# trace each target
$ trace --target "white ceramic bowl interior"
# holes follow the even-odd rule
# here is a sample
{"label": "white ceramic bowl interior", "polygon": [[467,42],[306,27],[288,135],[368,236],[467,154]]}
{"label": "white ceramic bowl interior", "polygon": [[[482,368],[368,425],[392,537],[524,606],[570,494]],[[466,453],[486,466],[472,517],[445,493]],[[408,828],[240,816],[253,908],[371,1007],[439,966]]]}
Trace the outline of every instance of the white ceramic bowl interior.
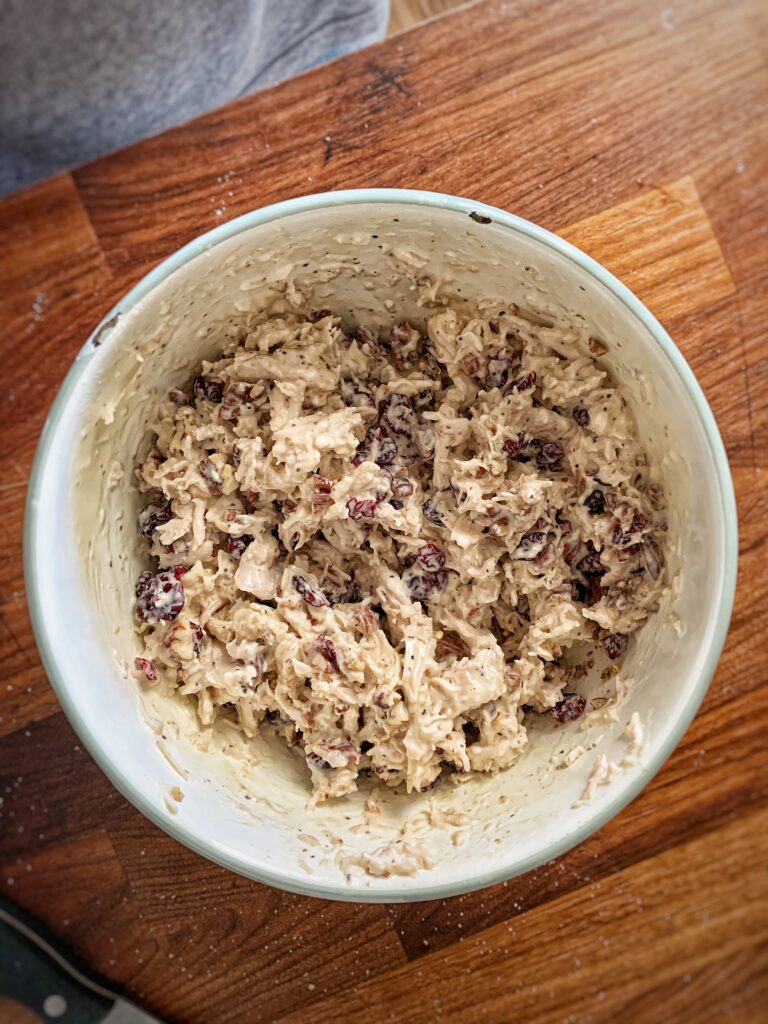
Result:
{"label": "white ceramic bowl interior", "polygon": [[[427,899],[477,888],[540,865],[590,834],[635,796],[672,751],[703,697],[725,638],[735,583],[736,516],[728,467],[714,420],[689,369],[661,327],[630,292],[584,254],[535,226],[482,204],[434,194],[384,190],[309,197],[258,211],[202,237],[157,268],[110,314],[79,355],[48,420],[36,462],[28,508],[26,566],[31,612],[43,659],[65,711],[88,748],[119,789],[155,822],[198,852],[241,873],[288,889],[334,898],[370,900]],[[432,274],[458,302],[489,295],[542,311],[569,311],[610,345],[603,361],[630,389],[640,431],[669,494],[670,566],[675,581],[661,608],[630,647],[622,675],[635,681],[614,722],[595,715],[587,728],[540,723],[519,765],[502,774],[407,797],[383,791],[380,815],[364,811],[371,789],[309,811],[308,779],[298,757],[273,742],[243,744],[231,728],[200,734],[192,709],[141,692],[125,668],[140,650],[133,628],[133,584],[144,564],[136,542],[135,519],[139,504],[131,469],[148,444],[153,410],[171,387],[188,385],[200,361],[223,348],[230,325],[293,281],[313,305],[377,327],[405,317],[424,323],[415,276]],[[404,830],[409,842],[429,851],[434,867],[406,876],[372,877],[354,866],[356,855],[366,856]],[[619,765],[630,749],[623,731],[635,711],[646,729],[643,750],[583,805],[574,807],[600,754]],[[554,769],[551,758],[578,745],[588,749],[570,767]],[[613,696],[613,684],[596,677],[586,684],[591,697]],[[460,825],[437,824],[440,810],[453,810]]]}

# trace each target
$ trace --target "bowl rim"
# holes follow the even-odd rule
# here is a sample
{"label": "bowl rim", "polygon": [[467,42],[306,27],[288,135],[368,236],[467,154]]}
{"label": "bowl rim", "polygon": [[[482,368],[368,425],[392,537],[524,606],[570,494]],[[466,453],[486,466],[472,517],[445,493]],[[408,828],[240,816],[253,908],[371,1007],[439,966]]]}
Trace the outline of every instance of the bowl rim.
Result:
{"label": "bowl rim", "polygon": [[[65,715],[93,758],[121,794],[163,831],[207,859],[258,882],[303,895],[365,903],[412,902],[451,897],[494,885],[536,868],[561,855],[591,836],[635,799],[671,755],[696,714],[715,672],[729,627],[737,579],[738,527],[735,495],[727,456],[713,413],[689,365],[665,329],[630,289],[590,256],[552,232],[518,216],[482,202],[442,193],[396,188],[375,188],[316,193],[278,202],[244,214],[195,237],[152,269],[103,317],[80,350],[61,385],[44,424],[30,476],[24,520],[24,577],[31,623],[44,668]],[[718,480],[723,532],[723,581],[704,667],[665,742],[638,774],[629,780],[601,810],[558,839],[520,861],[492,871],[473,874],[460,881],[413,886],[370,889],[361,884],[338,885],[318,883],[239,857],[213,839],[194,832],[179,819],[163,814],[140,789],[113,764],[101,737],[88,728],[67,685],[66,659],[58,659],[46,625],[44,583],[36,553],[41,520],[39,497],[54,437],[66,409],[77,396],[77,386],[101,344],[111,334],[118,317],[122,317],[179,268],[220,243],[254,227],[304,212],[349,204],[386,204],[434,207],[462,214],[489,217],[494,223],[534,239],[570,260],[610,291],[641,322],[669,360],[692,401],[707,440]]]}

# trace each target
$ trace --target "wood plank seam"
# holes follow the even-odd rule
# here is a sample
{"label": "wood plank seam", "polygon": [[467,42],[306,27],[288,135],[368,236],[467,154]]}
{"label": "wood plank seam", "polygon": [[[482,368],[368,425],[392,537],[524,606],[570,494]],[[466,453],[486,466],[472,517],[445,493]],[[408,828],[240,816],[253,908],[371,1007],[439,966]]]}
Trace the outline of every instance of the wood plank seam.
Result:
{"label": "wood plank seam", "polygon": [[[739,340],[741,348],[742,358],[740,369],[744,376],[744,382],[746,398],[746,410],[750,432],[753,468],[757,473],[759,469],[757,449],[758,445],[753,414],[753,404],[751,392],[750,376],[748,372],[748,355],[746,345],[746,339],[743,317],[743,310],[741,296],[737,304],[737,314],[739,322]],[[740,555],[745,552],[740,550]]]}
{"label": "wood plank seam", "polygon": [[[677,876],[673,866],[682,863],[687,850],[695,856],[708,877],[718,870],[710,855],[716,850],[734,858],[737,848],[746,848],[751,836],[762,836],[764,848],[768,813],[764,807],[748,816],[722,828],[712,835],[697,839],[664,853],[658,861],[659,870],[644,864],[631,866],[590,888],[593,896],[603,886],[616,894],[619,912],[622,902],[627,909],[617,917],[629,920],[631,913],[643,913],[643,897],[634,897],[634,891],[656,887],[660,893],[669,888],[668,898],[675,907],[674,889],[695,889],[696,881]],[[429,954],[417,962],[395,968],[382,977],[366,983],[345,998],[349,1017],[366,1009],[373,1014],[382,1009],[387,996],[381,986],[387,984],[392,992],[396,978],[404,982],[396,988],[400,1006],[394,1005],[388,1019],[395,1022],[419,1019],[417,1010],[403,1014],[403,992],[413,992],[414,1004],[419,1000],[417,978],[424,978],[427,985],[441,978],[440,972],[444,967],[446,983],[456,961],[458,943]],[[515,928],[501,922],[465,940],[463,958],[473,957],[473,966],[497,992],[504,983],[503,972],[495,979],[483,964],[483,947],[496,943],[514,952],[518,946],[517,959],[523,958],[524,940],[515,938]],[[539,913],[534,908],[530,918],[560,918],[573,934],[545,932],[550,946],[559,941],[578,946],[581,938],[574,913],[563,908],[575,909],[581,900],[583,913],[589,906],[584,889],[561,896]],[[341,1004],[333,997],[279,1019],[280,1024],[298,1024],[305,1021],[321,1022],[335,1020]],[[768,907],[768,889],[765,872],[755,864],[752,870],[752,917],[760,938],[768,936],[768,915],[761,921],[756,907]],[[444,1013],[448,1024],[469,1019],[466,995],[452,986],[450,1006]],[[562,1009],[555,1007],[551,1015],[543,1002],[539,1019],[543,1023],[562,1019]],[[725,926],[734,917],[734,911],[724,903],[719,918]],[[692,930],[710,930],[711,918],[706,918],[698,928],[691,919]],[[552,984],[558,978],[556,963],[552,963],[553,973],[543,979]],[[721,941],[727,940],[718,922],[717,932]],[[666,972],[678,970],[676,962],[665,967]],[[502,1021],[510,1018],[490,1016],[483,1019]],[[514,923],[520,928],[527,926],[523,918]],[[621,998],[614,1002],[613,1011],[618,1011]],[[708,962],[706,952],[702,951],[704,962]],[[597,1019],[617,1019],[606,1015]],[[661,864],[670,868],[666,873]]]}
{"label": "wood plank seam", "polygon": [[[667,315],[679,315],[713,303],[736,293],[736,287],[692,176],[687,176],[607,208],[573,225],[559,229],[557,233],[588,253],[633,288],[644,302],[653,308],[655,295],[644,282],[644,274],[638,273],[647,266],[661,275],[661,293],[665,296],[666,277],[662,272],[666,261],[690,250],[700,254],[699,260],[705,259],[708,272],[704,278],[699,272],[690,282],[690,297],[686,304]],[[666,310],[660,309],[657,315],[664,316]]]}

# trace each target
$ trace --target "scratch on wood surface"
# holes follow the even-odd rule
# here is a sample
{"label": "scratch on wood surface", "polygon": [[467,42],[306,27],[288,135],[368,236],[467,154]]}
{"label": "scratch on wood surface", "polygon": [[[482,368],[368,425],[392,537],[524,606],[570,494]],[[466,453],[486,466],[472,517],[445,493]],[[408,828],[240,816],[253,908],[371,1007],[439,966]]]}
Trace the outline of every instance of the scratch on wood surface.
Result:
{"label": "scratch on wood surface", "polygon": [[364,67],[370,76],[369,80],[365,82],[362,98],[367,107],[370,114],[381,114],[387,111],[391,105],[395,93],[407,99],[412,99],[411,89],[403,80],[408,70],[405,66],[386,66],[379,64],[375,61],[368,61]]}
{"label": "scratch on wood surface", "polygon": [[401,79],[406,73],[407,69],[403,67],[389,67],[381,65],[374,61],[369,61],[365,67],[374,75],[374,83],[368,83],[367,88],[372,87],[386,91],[393,88],[401,94],[408,97],[412,95],[410,90]]}

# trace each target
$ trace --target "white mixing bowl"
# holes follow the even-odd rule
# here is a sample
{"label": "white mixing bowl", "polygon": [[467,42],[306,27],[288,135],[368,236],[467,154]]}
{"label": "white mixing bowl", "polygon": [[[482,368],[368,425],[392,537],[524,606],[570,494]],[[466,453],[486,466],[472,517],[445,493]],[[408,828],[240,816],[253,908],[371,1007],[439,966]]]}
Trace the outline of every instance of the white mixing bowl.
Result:
{"label": "white mixing bowl", "polygon": [[[399,190],[364,190],[309,196],[255,211],[197,238],[156,268],[112,310],[82,349],[61,389],[40,441],[29,493],[25,540],[25,569],[31,616],[43,662],[65,712],[88,749],[119,790],[154,822],[197,852],[239,873],[290,890],[331,898],[376,901],[425,900],[480,888],[539,866],[592,834],[637,795],[673,750],[704,697],[723,644],[732,608],[737,562],[737,516],[727,460],[712,413],[689,367],[662,327],[619,281],[576,248],[529,222],[485,205],[445,195]],[[188,384],[201,359],[220,349],[225,325],[283,286],[290,272],[314,305],[376,325],[424,317],[413,281],[392,269],[391,249],[407,262],[417,253],[427,261],[423,269],[449,282],[457,297],[497,296],[530,307],[568,309],[611,345],[603,360],[630,389],[641,434],[668,489],[673,588],[627,652],[623,674],[635,681],[615,720],[537,725],[519,765],[499,775],[408,797],[385,791],[380,815],[364,811],[368,791],[308,811],[308,779],[296,755],[267,740],[258,763],[228,726],[201,737],[190,709],[147,693],[125,672],[140,648],[134,632],[133,585],[144,565],[136,541],[137,493],[131,482],[133,465],[146,448],[153,411],[171,387]],[[354,865],[403,829],[416,848],[428,850],[434,866],[411,875],[372,877]],[[578,801],[599,754],[624,767],[582,804]],[[646,739],[637,759],[629,757],[624,728],[638,711]],[[554,769],[551,758],[580,744],[588,749],[571,766]],[[586,684],[589,695],[610,695],[610,686],[597,677]],[[449,807],[454,825],[439,816]]]}

